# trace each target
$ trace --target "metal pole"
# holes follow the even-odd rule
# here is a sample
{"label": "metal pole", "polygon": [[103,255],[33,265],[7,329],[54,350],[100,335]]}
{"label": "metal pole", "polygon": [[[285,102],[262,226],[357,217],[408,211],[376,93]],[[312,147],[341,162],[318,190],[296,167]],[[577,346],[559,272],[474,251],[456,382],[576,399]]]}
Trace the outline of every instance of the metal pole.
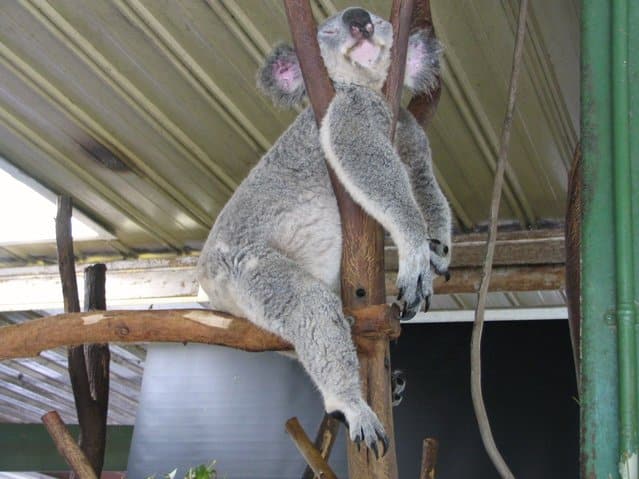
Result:
{"label": "metal pole", "polygon": [[612,97],[613,129],[613,158],[615,222],[616,308],[619,367],[619,467],[621,476],[625,478],[637,478],[637,439],[636,356],[634,286],[634,272],[631,189],[632,185],[629,148],[628,35],[628,0],[613,0],[612,5]]}
{"label": "metal pole", "polygon": [[581,130],[583,154],[583,183],[582,276],[581,292],[582,296],[581,369],[582,386],[581,405],[581,478],[618,478],[619,441],[617,430],[618,417],[617,350],[615,324],[610,313],[614,305],[614,235],[612,195],[612,130],[610,63],[611,14],[610,3],[598,0],[583,0],[581,23],[582,54],[581,73]]}

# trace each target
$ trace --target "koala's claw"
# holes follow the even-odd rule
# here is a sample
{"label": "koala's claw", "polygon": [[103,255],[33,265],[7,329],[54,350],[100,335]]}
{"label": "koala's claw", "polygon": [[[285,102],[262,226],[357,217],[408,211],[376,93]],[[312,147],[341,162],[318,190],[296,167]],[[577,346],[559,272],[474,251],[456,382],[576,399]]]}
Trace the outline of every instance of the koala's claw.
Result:
{"label": "koala's claw", "polygon": [[[351,415],[349,422],[351,424],[350,433],[351,440],[358,446],[358,451],[362,442],[375,453],[376,457],[383,457],[387,451],[389,443],[388,437],[385,433],[382,425],[375,414],[366,403],[362,402],[360,410]],[[379,455],[379,451],[378,442],[381,441],[383,448],[381,455]]]}
{"label": "koala's claw", "polygon": [[409,305],[407,301],[403,301],[403,306],[402,311],[400,317],[404,320],[412,320],[419,311],[419,307],[422,301],[419,296]]}
{"label": "koala's claw", "polygon": [[431,301],[431,297],[430,295],[425,298],[424,311],[424,312],[428,312],[429,308],[430,310]]}

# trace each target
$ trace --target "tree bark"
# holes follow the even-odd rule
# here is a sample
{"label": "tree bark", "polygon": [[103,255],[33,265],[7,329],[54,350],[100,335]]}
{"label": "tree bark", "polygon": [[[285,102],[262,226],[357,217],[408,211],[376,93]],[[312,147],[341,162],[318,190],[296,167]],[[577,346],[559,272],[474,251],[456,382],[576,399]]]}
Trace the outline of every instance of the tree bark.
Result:
{"label": "tree bark", "polygon": [[[340,423],[329,414],[325,414],[318,430],[314,444],[315,447],[319,452],[324,460],[328,462],[329,457],[338,433]],[[310,466],[307,466],[302,476],[302,479],[323,479],[316,475]]]}
{"label": "tree bark", "polygon": [[[78,387],[73,389],[80,427],[79,444],[97,475],[101,474],[104,462],[104,457],[106,445],[107,419],[109,392],[109,375],[110,355],[108,343],[93,343],[72,349],[75,351],[83,352],[86,374],[77,376]],[[96,264],[85,269],[85,311],[106,310],[105,290],[106,268],[104,264]]]}
{"label": "tree bark", "polygon": [[435,479],[436,475],[436,469],[439,446],[438,440],[431,438],[426,438],[423,442],[422,458],[420,474],[420,479]]}
{"label": "tree bark", "polygon": [[326,461],[310,440],[295,416],[287,421],[285,427],[287,432],[304,458],[308,465],[312,470],[316,476],[325,479],[337,479],[337,477],[328,465]]}
{"label": "tree bark", "polygon": [[80,479],[98,479],[88,460],[71,435],[65,425],[56,411],[52,411],[41,417],[59,452],[63,457],[74,473]]}
{"label": "tree bark", "polygon": [[[109,350],[107,344],[97,344],[83,345],[75,342],[68,350],[68,367],[80,429],[79,444],[96,474],[100,475],[103,466],[106,441],[106,420],[108,405],[109,381]],[[58,207],[56,219],[56,241],[58,253],[58,262],[63,292],[65,313],[78,313],[80,309],[76,275],[71,222],[72,216],[72,201],[70,197],[62,196],[58,198]],[[85,270],[85,306],[87,310],[106,309],[105,294],[105,265],[96,265]]]}
{"label": "tree bark", "polygon": [[[191,342],[226,346],[247,351],[268,351],[291,350],[291,345],[279,337],[262,329],[245,319],[218,312],[199,309],[184,309],[180,310],[109,311],[60,314],[0,328],[0,360],[38,356],[40,351],[67,345],[114,342],[127,343],[162,342]],[[355,319],[352,330],[356,343],[362,338],[398,338],[400,331],[396,308],[382,305],[356,310],[345,310],[345,314]]]}

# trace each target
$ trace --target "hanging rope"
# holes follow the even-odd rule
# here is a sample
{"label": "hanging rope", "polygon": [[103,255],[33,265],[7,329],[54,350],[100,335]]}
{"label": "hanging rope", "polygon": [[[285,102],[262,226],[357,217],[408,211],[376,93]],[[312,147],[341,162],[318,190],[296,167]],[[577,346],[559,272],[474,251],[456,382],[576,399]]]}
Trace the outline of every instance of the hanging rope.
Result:
{"label": "hanging rope", "polygon": [[501,133],[499,154],[493,188],[490,212],[490,225],[483,275],[478,295],[478,300],[471,342],[471,394],[481,436],[486,450],[496,468],[503,479],[515,479],[499,451],[494,441],[483,398],[481,383],[481,341],[488,288],[490,280],[497,233],[498,214],[509,143],[513,120],[513,115],[523,50],[523,42],[525,34],[528,0],[521,0],[519,14],[510,83],[507,110]]}

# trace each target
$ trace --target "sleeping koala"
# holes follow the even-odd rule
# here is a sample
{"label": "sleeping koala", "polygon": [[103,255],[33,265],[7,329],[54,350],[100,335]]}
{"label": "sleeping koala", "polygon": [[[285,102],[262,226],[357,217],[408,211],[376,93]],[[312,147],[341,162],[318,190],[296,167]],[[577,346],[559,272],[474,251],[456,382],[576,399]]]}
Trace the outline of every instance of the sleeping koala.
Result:
{"label": "sleeping koala", "polygon": [[[339,294],[342,242],[340,216],[326,166],[326,159],[354,200],[388,230],[399,251],[399,271],[397,283],[404,305],[403,318],[410,319],[431,299],[433,274],[447,274],[451,251],[451,213],[433,174],[429,144],[423,129],[405,109],[400,111],[395,146],[389,139],[391,113],[380,91],[386,78],[392,43],[392,24],[360,8],[349,8],[327,19],[317,31],[321,54],[337,92],[318,131],[312,109],[306,108],[251,171],[219,215],[204,246],[197,268],[199,282],[210,298],[212,308],[241,316],[291,342],[298,357],[322,394],[326,410],[345,419],[352,441],[363,442],[377,454],[380,440],[385,454],[389,442],[380,422],[361,395],[358,371],[358,362],[349,324],[343,314]],[[293,48],[279,45],[270,55],[258,75],[258,85],[280,105],[292,106],[305,100],[305,86]],[[417,92],[431,90],[438,75],[440,45],[423,30],[410,37],[406,69],[406,86]]]}

